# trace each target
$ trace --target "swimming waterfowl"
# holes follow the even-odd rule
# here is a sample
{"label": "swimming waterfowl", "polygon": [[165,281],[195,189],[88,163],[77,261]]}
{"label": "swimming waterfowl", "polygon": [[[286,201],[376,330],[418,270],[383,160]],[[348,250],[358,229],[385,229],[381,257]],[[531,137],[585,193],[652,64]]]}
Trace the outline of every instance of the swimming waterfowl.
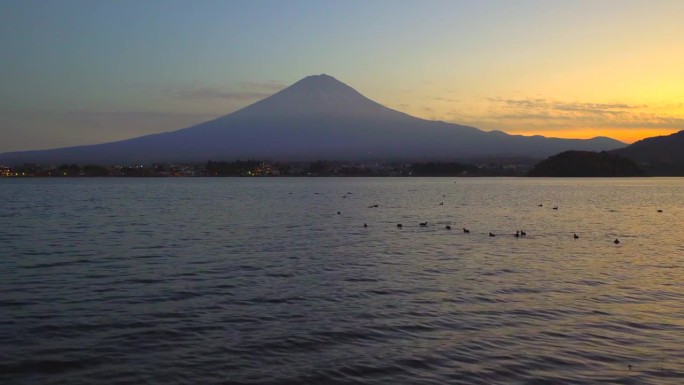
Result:
{"label": "swimming waterfowl", "polygon": [[617,238],[612,242],[617,245],[617,244],[621,243],[620,242]]}
{"label": "swimming waterfowl", "polygon": [[521,232],[517,231],[516,232],[514,235],[514,237],[518,238],[520,237],[520,233]]}
{"label": "swimming waterfowl", "polygon": [[448,225],[444,228],[447,230],[451,230],[451,226],[449,225]]}
{"label": "swimming waterfowl", "polygon": [[398,228],[402,228],[404,226],[400,223],[399,223],[395,226]]}
{"label": "swimming waterfowl", "polygon": [[427,221],[425,222],[419,223],[419,226],[424,227],[426,227],[428,222]]}
{"label": "swimming waterfowl", "polygon": [[553,209],[554,210],[558,210],[558,206],[554,206]]}
{"label": "swimming waterfowl", "polygon": [[520,230],[520,234],[521,236],[525,236],[528,234],[524,231]]}
{"label": "swimming waterfowl", "polygon": [[366,228],[368,227],[366,223],[364,223],[363,227]]}
{"label": "swimming waterfowl", "polygon": [[579,239],[579,236],[575,233],[574,235],[573,233],[573,238],[575,239]]}
{"label": "swimming waterfowl", "polygon": [[466,233],[470,233],[470,230],[469,230],[465,228],[463,228],[463,232]]}
{"label": "swimming waterfowl", "polygon": [[489,237],[495,237],[496,235],[490,232],[489,233]]}

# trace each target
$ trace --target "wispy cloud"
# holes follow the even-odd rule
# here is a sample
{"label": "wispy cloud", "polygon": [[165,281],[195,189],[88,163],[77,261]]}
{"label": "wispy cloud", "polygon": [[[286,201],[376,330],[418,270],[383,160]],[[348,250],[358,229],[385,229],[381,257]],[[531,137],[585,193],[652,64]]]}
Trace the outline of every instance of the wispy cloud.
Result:
{"label": "wispy cloud", "polygon": [[280,82],[270,81],[265,82],[243,82],[239,83],[239,86],[244,89],[248,89],[257,90],[277,92],[287,87],[288,86]]}
{"label": "wispy cloud", "polygon": [[181,89],[169,89],[160,91],[162,95],[171,98],[197,100],[216,99],[234,101],[248,101],[267,97],[271,93],[264,92],[239,90],[237,91],[229,90],[217,87],[203,87],[205,88]]}
{"label": "wispy cloud", "polygon": [[611,112],[629,109],[646,108],[646,105],[632,105],[624,103],[605,103],[583,102],[570,102],[551,100],[544,98],[505,99],[501,98],[487,98],[487,100],[493,103],[503,104],[512,108],[518,108],[536,110],[540,109],[547,110],[576,111],[599,112]]}
{"label": "wispy cloud", "polygon": [[442,102],[455,103],[460,101],[459,99],[455,99],[439,97],[431,97],[431,100],[436,101]]}
{"label": "wispy cloud", "polygon": [[544,126],[548,128],[559,127],[567,128],[569,124],[576,126],[616,128],[648,128],[652,127],[667,128],[684,128],[684,118],[665,114],[657,114],[650,111],[648,105],[637,104],[564,101],[552,100],[544,98],[523,98],[517,99],[495,98],[485,98],[489,108],[483,119],[504,124],[508,121],[517,121],[528,126]]}
{"label": "wispy cloud", "polygon": [[198,101],[199,100],[218,100],[244,102],[252,101],[265,98],[280,90],[284,89],[286,85],[276,82],[241,82],[235,87],[218,86],[190,87],[184,87],[162,88],[157,91],[163,98]]}

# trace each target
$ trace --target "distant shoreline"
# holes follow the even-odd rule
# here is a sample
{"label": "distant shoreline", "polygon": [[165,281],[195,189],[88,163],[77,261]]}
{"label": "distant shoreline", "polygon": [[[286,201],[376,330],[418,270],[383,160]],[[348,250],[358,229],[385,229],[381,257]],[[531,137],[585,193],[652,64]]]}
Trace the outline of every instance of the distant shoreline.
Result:
{"label": "distant shoreline", "polygon": [[320,160],[311,162],[272,162],[259,160],[211,161],[204,163],[158,163],[146,165],[90,165],[68,164],[55,165],[27,164],[11,167],[0,165],[0,177],[18,178],[33,177],[49,178],[118,177],[155,178],[178,177],[636,177],[659,176],[684,176],[678,169],[666,170],[650,169],[637,164],[626,158],[603,152],[568,151],[540,161],[529,159],[489,159],[468,162],[402,162],[398,161],[378,162],[352,162]]}
{"label": "distant shoreline", "polygon": [[452,162],[417,162],[413,163],[391,162],[373,162],[361,163],[326,161],[280,163],[271,163],[258,160],[239,161],[219,162],[210,161],[200,164],[158,164],[129,166],[113,165],[105,166],[68,164],[45,166],[38,164],[29,164],[13,167],[0,167],[0,177],[172,177],[407,177],[430,176],[455,177],[505,176],[524,176],[532,167],[531,162],[507,163],[492,163],[475,164]]}

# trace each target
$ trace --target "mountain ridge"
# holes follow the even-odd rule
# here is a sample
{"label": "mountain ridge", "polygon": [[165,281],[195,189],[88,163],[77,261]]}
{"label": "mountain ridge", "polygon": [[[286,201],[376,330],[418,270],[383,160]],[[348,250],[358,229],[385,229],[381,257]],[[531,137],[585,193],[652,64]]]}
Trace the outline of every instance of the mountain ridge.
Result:
{"label": "mountain ridge", "polygon": [[534,136],[511,135],[500,131],[483,131],[474,127],[419,118],[385,107],[331,76],[323,74],[306,77],[268,97],[227,115],[183,129],[106,143],[44,150],[24,151],[0,154],[0,163],[116,163],[189,162],[254,158],[297,161],[322,159],[337,160],[446,160],[488,156],[531,156],[541,158],[567,150],[601,151],[619,148],[626,145],[611,138],[581,139],[565,139]]}
{"label": "mountain ridge", "polygon": [[642,165],[652,175],[684,175],[684,139],[684,129],[672,134],[646,138],[638,141],[624,148],[613,150],[612,152],[630,159]]}

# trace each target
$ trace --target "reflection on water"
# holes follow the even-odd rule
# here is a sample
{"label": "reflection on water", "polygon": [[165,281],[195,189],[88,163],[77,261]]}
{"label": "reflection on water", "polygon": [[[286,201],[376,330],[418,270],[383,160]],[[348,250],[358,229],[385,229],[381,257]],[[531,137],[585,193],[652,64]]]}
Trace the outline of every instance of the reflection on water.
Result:
{"label": "reflection on water", "polygon": [[[29,179],[0,181],[0,255],[0,341],[0,383],[78,384],[147,383],[408,383],[445,384],[573,383],[680,384],[684,379],[684,305],[683,277],[684,236],[680,230],[684,185],[680,179],[337,178],[109,179]],[[518,229],[528,233],[523,237],[512,236]]]}

